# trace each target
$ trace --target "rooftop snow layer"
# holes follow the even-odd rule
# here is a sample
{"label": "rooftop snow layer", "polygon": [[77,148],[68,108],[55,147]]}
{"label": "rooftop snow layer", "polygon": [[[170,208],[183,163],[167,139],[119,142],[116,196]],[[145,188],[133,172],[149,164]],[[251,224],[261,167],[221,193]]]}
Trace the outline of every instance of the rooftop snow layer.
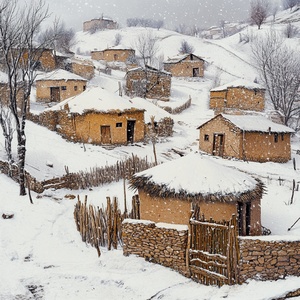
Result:
{"label": "rooftop snow layer", "polygon": [[87,81],[87,80],[75,74],[62,69],[58,69],[44,74],[42,74],[37,76],[36,81],[43,80],[66,80],[64,81],[72,80],[76,80]]}
{"label": "rooftop snow layer", "polygon": [[265,89],[264,87],[254,82],[248,81],[243,79],[239,79],[232,82],[219,86],[215,88],[211,89],[211,91],[220,91],[225,90],[231,87],[243,87],[249,89]]}

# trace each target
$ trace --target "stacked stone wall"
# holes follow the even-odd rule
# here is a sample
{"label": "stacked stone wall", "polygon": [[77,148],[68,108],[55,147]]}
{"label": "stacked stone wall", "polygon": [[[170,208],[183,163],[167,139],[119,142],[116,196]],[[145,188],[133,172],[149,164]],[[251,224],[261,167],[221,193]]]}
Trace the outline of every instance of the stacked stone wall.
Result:
{"label": "stacked stone wall", "polygon": [[240,282],[244,282],[248,279],[275,280],[282,278],[289,275],[298,276],[300,275],[300,241],[268,241],[239,238],[240,250],[240,259],[239,263],[240,267]]}
{"label": "stacked stone wall", "polygon": [[164,224],[167,226],[160,226],[160,223],[156,223],[149,221],[125,219],[122,225],[122,229],[123,251],[124,255],[134,254],[144,258],[149,261],[160,264],[166,267],[169,267],[177,271],[186,276],[190,276],[188,270],[186,263],[186,251],[188,235],[188,230],[187,226],[178,226],[170,227],[170,224]]}

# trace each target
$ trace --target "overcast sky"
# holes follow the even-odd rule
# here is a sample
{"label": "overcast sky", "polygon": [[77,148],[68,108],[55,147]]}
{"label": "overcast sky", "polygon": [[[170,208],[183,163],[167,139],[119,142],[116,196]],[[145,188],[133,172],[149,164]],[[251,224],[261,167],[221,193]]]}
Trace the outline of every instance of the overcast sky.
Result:
{"label": "overcast sky", "polygon": [[220,20],[234,21],[236,22],[247,19],[249,14],[249,6],[250,0],[45,0],[51,12],[65,22],[67,28],[72,27],[76,30],[82,30],[82,23],[93,18],[100,18],[102,14],[115,20],[122,26],[126,26],[126,20],[133,17],[148,18],[156,20],[164,20],[165,26],[171,29],[177,28],[178,24],[196,25],[200,28],[206,28],[213,25],[218,25]]}

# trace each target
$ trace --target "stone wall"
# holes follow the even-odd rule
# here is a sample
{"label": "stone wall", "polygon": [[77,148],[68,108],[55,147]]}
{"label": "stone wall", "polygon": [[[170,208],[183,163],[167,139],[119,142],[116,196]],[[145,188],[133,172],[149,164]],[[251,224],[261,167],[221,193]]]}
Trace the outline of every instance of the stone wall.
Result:
{"label": "stone wall", "polygon": [[174,225],[163,223],[156,223],[149,221],[127,219],[123,221],[122,231],[123,249],[124,255],[134,254],[144,258],[149,261],[160,264],[166,267],[169,267],[177,271],[186,276],[189,276],[188,268],[186,266],[186,250],[188,235],[188,227],[184,225]]}
{"label": "stone wall", "polygon": [[288,275],[299,276],[300,272],[300,241],[286,241],[278,240],[268,241],[255,239],[239,238],[240,250],[240,281],[244,282],[248,279],[275,280],[282,278]]}

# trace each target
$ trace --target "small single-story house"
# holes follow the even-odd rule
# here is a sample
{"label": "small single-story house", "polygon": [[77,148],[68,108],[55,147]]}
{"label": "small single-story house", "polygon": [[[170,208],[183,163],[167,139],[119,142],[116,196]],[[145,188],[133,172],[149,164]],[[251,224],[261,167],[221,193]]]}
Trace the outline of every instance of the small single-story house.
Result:
{"label": "small single-story house", "polygon": [[181,54],[167,59],[164,63],[164,70],[171,73],[173,77],[203,77],[204,75],[204,60],[201,58],[193,54]]}
{"label": "small single-story house", "polygon": [[67,60],[66,59],[65,68],[66,70],[71,72],[84,78],[88,80],[92,79],[94,76],[95,72],[95,68],[92,62],[88,60],[77,59],[75,58],[71,58]]}
{"label": "small single-story house", "polygon": [[211,89],[210,94],[210,109],[215,110],[216,114],[223,112],[226,112],[226,110],[242,110],[263,111],[265,107],[265,88],[260,85],[256,83],[247,81],[242,79],[235,80],[236,81]]}
{"label": "small single-story house", "polygon": [[103,60],[107,62],[122,62],[126,63],[131,64],[133,60],[135,57],[135,50],[130,48],[127,48],[123,46],[116,46],[102,50],[97,50],[91,51],[91,58],[94,60]]}
{"label": "small single-story house", "polygon": [[105,17],[102,16],[102,17],[95,19],[90,20],[83,23],[83,30],[84,32],[89,31],[93,33],[94,32],[98,30],[111,29],[117,29],[118,25],[117,22],[116,22],[109,18]]}
{"label": "small single-story house", "polygon": [[144,109],[135,108],[133,104],[128,100],[107,91],[100,87],[90,87],[84,92],[76,96],[69,98],[54,106],[46,110],[40,117],[41,123],[44,123],[49,128],[49,122],[53,125],[52,129],[57,131],[65,138],[72,141],[102,145],[111,144],[123,144],[142,141],[145,135],[144,126]]}
{"label": "small single-story house", "polygon": [[59,69],[42,75],[38,75],[35,82],[36,84],[36,97],[37,101],[52,102],[60,102],[68,98],[79,94],[83,92],[86,88],[87,80],[77,75],[62,69]]}
{"label": "small single-story house", "polygon": [[170,161],[133,175],[130,181],[131,188],[138,190],[140,201],[140,215],[141,219],[157,222],[188,225],[192,214],[192,210],[195,204],[200,208],[200,214],[204,216],[207,220],[211,218],[217,222],[225,220],[229,221],[234,213],[238,217],[239,231],[240,235],[261,235],[261,212],[260,203],[263,192],[263,185],[260,181],[245,173],[222,165],[216,162],[213,158],[202,155],[199,153],[192,153],[175,160]]}
{"label": "small single-story house", "polygon": [[145,98],[156,99],[164,101],[169,101],[171,90],[171,73],[164,71],[158,70],[154,68],[149,66],[145,66],[144,68],[140,67],[132,69],[127,72],[125,77],[126,81],[125,91],[127,96],[133,97],[137,96],[138,97]]}
{"label": "small single-story house", "polygon": [[290,140],[291,134],[295,131],[290,128],[281,124],[277,124],[262,116],[248,115],[233,115],[219,114],[198,127],[200,129],[199,144],[199,149],[210,154],[227,158],[231,157],[243,160],[262,162],[274,161],[275,162],[286,162],[291,159],[291,147]]}

